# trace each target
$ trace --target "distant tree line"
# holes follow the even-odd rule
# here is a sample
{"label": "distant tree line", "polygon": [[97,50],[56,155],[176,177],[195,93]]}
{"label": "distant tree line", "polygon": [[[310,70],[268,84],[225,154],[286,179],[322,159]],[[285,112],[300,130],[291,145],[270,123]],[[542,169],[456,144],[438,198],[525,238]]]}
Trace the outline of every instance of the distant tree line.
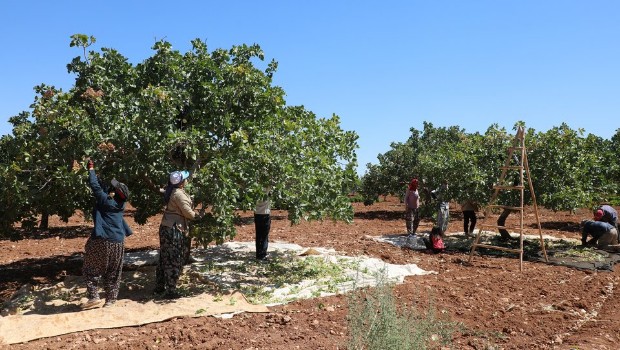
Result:
{"label": "distant tree line", "polygon": [[[508,154],[508,148],[512,146],[516,132],[509,132],[495,124],[490,126],[485,133],[468,133],[458,126],[434,127],[432,123],[424,122],[423,130],[411,129],[411,136],[404,142],[392,143],[389,151],[378,155],[378,164],[367,164],[367,169],[361,180],[361,191],[368,205],[386,195],[402,196],[410,179],[418,177],[422,190],[421,195],[427,212],[431,199],[424,193],[437,187],[446,179],[449,184],[449,198],[458,202],[469,198],[485,206],[490,199],[493,185],[497,182]],[[602,202],[619,203],[620,179],[620,128],[610,140],[590,134],[584,135],[584,130],[574,130],[564,123],[545,132],[537,132],[533,129],[526,129],[525,141],[531,176],[538,205],[556,211],[567,210],[572,211],[578,208],[590,207]],[[531,195],[527,189],[525,196],[526,203],[530,203]],[[523,121],[514,126],[523,126]],[[504,196],[511,195],[506,191]]]}

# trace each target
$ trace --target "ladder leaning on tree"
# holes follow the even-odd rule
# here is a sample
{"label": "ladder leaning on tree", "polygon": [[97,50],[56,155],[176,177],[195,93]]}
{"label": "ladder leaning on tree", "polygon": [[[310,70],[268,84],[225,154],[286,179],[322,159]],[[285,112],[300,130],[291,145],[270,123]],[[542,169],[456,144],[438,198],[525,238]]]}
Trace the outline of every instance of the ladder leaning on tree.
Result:
{"label": "ladder leaning on tree", "polygon": [[[523,232],[524,212],[524,195],[525,189],[524,180],[527,180],[532,198],[540,239],[541,249],[544,255],[545,260],[548,261],[543,238],[537,204],[530,173],[525,144],[525,135],[524,128],[519,126],[513,144],[508,150],[508,154],[500,175],[498,183],[493,187],[494,191],[488,204],[484,210],[484,221],[487,221],[492,210],[497,208],[519,212],[520,216],[519,225],[512,227],[506,227],[506,225],[491,225],[483,223],[479,226],[478,231],[471,248],[469,259],[470,263],[476,248],[483,248],[500,250],[517,253],[519,254],[520,262],[520,271],[524,270],[523,269],[524,236]],[[509,228],[517,229],[520,235],[520,244],[518,249],[490,245],[480,243],[480,238],[484,228],[491,229],[505,230]],[[497,204],[499,191],[520,191],[520,206],[510,206]],[[511,183],[506,183],[506,176],[509,171],[519,171],[518,181]]]}

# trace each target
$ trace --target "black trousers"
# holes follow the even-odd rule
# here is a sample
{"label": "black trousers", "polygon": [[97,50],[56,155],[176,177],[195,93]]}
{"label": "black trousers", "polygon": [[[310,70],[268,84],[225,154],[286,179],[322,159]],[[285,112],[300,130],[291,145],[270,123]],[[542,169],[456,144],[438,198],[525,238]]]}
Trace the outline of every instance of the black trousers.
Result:
{"label": "black trousers", "polygon": [[464,231],[466,234],[469,233],[473,233],[477,221],[476,214],[474,210],[468,210],[461,212],[463,213],[464,225]]}
{"label": "black trousers", "polygon": [[256,259],[263,259],[267,256],[268,242],[268,238],[270,229],[271,219],[269,214],[254,214],[255,229],[256,233],[255,239],[256,249]]}

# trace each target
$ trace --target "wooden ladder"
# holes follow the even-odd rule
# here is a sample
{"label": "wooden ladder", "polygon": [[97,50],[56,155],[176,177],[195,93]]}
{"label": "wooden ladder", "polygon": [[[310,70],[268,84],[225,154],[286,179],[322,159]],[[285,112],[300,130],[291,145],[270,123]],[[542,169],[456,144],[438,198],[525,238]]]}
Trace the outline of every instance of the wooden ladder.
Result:
{"label": "wooden ladder", "polygon": [[[525,133],[524,128],[519,126],[513,144],[508,150],[508,155],[504,164],[501,168],[502,171],[497,184],[493,186],[494,191],[488,204],[484,210],[484,221],[488,220],[490,212],[496,208],[512,210],[520,213],[520,218],[519,225],[514,227],[510,227],[486,224],[483,222],[478,228],[478,232],[472,245],[469,259],[470,263],[477,247],[484,248],[493,249],[518,253],[520,260],[520,272],[523,268],[524,237],[523,232],[524,210],[524,181],[526,177],[532,198],[540,239],[541,248],[543,252],[545,260],[548,261],[543,238],[536,199],[531,179],[525,144]],[[491,229],[517,229],[520,234],[520,244],[519,249],[508,248],[480,243],[480,238],[484,228]],[[497,204],[499,191],[510,191],[515,190],[520,191],[520,207]],[[506,176],[509,171],[519,171],[519,181],[511,184],[506,184]]]}

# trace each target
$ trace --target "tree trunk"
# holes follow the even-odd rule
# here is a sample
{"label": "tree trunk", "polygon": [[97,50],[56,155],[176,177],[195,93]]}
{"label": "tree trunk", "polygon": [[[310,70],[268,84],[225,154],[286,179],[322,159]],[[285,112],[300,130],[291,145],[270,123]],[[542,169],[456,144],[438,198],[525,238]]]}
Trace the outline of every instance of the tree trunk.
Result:
{"label": "tree trunk", "polygon": [[44,210],[41,215],[41,220],[39,228],[42,229],[48,229],[49,227],[49,212],[48,214],[47,210]]}

